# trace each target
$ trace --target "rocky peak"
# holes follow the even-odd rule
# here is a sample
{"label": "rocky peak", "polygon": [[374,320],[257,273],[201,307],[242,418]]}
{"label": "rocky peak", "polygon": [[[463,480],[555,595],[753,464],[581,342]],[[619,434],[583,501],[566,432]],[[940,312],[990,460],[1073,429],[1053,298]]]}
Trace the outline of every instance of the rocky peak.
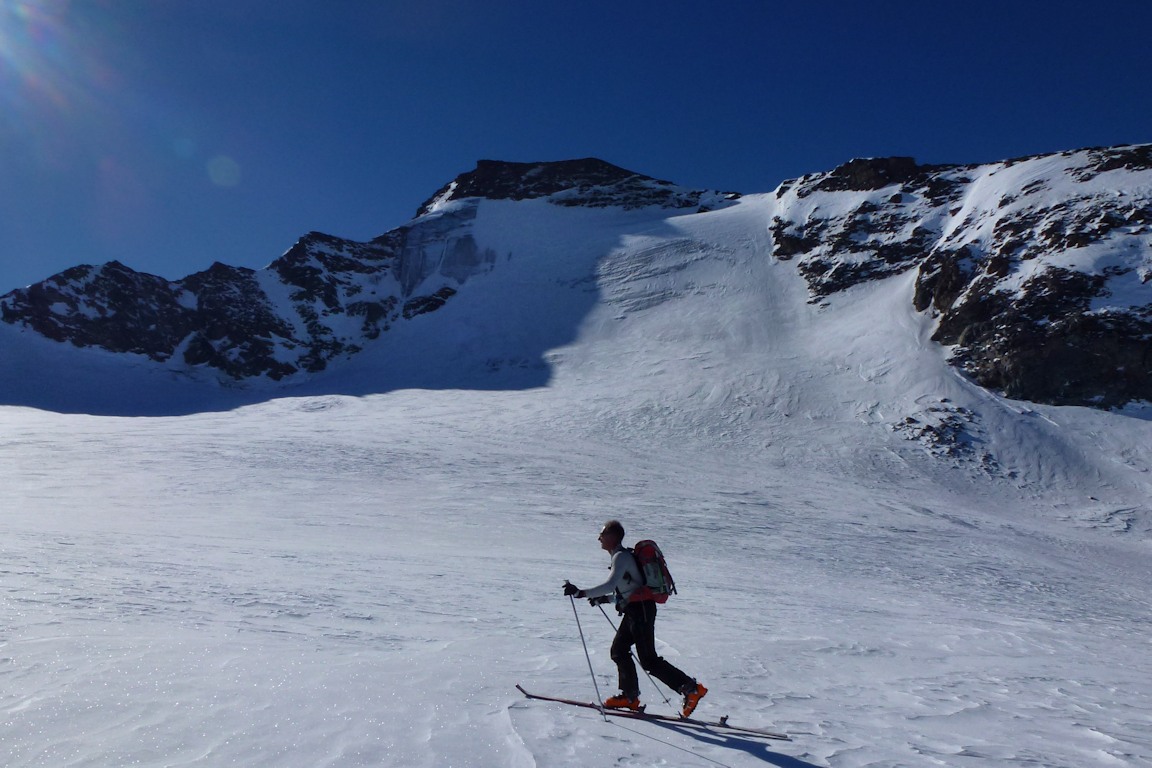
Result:
{"label": "rocky peak", "polygon": [[453,200],[474,197],[518,200],[545,197],[568,189],[615,185],[627,179],[639,179],[652,180],[596,158],[586,158],[577,160],[529,163],[480,160],[474,170],[461,175],[437,192],[433,200],[450,189]]}
{"label": "rocky peak", "polygon": [[474,170],[461,175],[438,191],[417,210],[418,217],[436,210],[447,202],[472,198],[496,200],[520,200],[546,198],[558,205],[598,207],[618,206],[626,208],[657,206],[672,208],[715,207],[740,195],[688,189],[624,169],[594,157],[575,160],[528,163],[480,160]]}
{"label": "rocky peak", "polygon": [[822,191],[858,191],[877,190],[894,184],[906,182],[928,168],[917,165],[913,157],[889,157],[887,158],[868,158],[854,159],[824,174],[815,188]]}

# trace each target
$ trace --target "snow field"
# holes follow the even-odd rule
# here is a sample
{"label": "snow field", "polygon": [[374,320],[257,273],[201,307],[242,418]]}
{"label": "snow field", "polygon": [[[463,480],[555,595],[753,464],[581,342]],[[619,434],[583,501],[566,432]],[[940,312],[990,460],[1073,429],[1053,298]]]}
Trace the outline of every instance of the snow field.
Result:
{"label": "snow field", "polygon": [[[169,420],[93,420],[77,435],[70,418],[8,412],[9,433],[69,424],[73,439],[20,451],[24,458],[47,466],[53,453],[67,452],[66,472],[30,475],[7,493],[22,500],[5,545],[6,675],[3,727],[9,765],[206,764],[393,765],[575,765],[621,758],[635,765],[755,764],[791,756],[812,765],[953,764],[961,756],[1070,766],[1111,754],[1119,765],[1135,765],[1148,743],[1148,682],[1131,663],[1145,656],[1144,621],[1125,595],[1109,596],[1104,578],[1043,540],[955,506],[944,494],[919,507],[835,480],[818,489],[784,482],[765,488],[731,455],[701,460],[690,449],[647,456],[585,439],[562,453],[551,437],[529,427],[507,443],[496,429],[463,429],[470,420],[501,427],[523,416],[526,395],[490,395],[486,408],[462,410],[458,393],[418,393],[385,398],[282,401],[234,413]],[[520,699],[512,684],[584,698],[593,694],[570,606],[558,593],[563,578],[586,584],[602,577],[606,561],[593,539],[603,518],[619,515],[637,535],[656,535],[672,559],[682,593],[660,612],[660,651],[713,689],[700,713],[791,731],[795,744],[733,747],[638,724],[604,725],[595,714]],[[581,615],[602,693],[615,684],[607,649],[612,631],[598,611],[580,603]],[[659,712],[665,707],[645,680],[645,699]]]}
{"label": "snow field", "polygon": [[[726,211],[654,221],[650,215],[555,211],[532,204],[485,204],[473,227],[480,246],[496,250],[499,266],[435,314],[284,397],[235,408],[260,393],[217,392],[213,408],[197,407],[181,382],[140,392],[141,375],[91,355],[91,372],[126,412],[136,397],[184,397],[169,416],[122,418],[0,407],[0,616],[0,762],[8,766],[229,765],[260,766],[941,766],[1141,766],[1152,762],[1147,515],[1149,422],[1128,416],[1006,403],[954,376],[909,305],[907,275],[861,287],[825,305],[810,305],[795,271],[762,256],[771,201],[753,197]],[[622,519],[629,537],[659,540],[680,588],[656,622],[659,652],[710,687],[698,714],[791,733],[793,743],[773,743],[639,722],[604,722],[596,712],[523,699],[514,688],[591,699],[593,688],[563,579],[585,586],[603,579],[608,560],[594,539],[604,519]],[[889,426],[946,400],[973,412],[973,438],[999,461],[993,471],[965,459],[943,460]],[[576,602],[601,694],[615,693],[609,626],[598,609]],[[498,386],[390,390],[386,383],[440,375],[454,371],[492,371]],[[643,698],[656,712],[668,709],[642,675]],[[61,373],[59,385],[82,402],[83,388]],[[501,306],[516,319],[509,330],[495,320]],[[462,327],[478,311],[488,325]],[[560,313],[531,323],[549,305]]]}

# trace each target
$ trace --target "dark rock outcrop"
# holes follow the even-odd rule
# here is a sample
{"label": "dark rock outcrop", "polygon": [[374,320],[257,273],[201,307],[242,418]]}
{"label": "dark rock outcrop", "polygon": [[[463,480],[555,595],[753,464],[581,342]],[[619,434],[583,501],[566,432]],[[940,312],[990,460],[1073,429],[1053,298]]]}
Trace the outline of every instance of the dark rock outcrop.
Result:
{"label": "dark rock outcrop", "polygon": [[1152,396],[1152,144],[1035,156],[980,166],[918,166],[908,158],[852,161],[826,174],[810,175],[780,186],[776,216],[770,226],[776,259],[795,260],[816,303],[862,282],[916,270],[914,307],[938,317],[934,340],[953,347],[953,362],[979,383],[1016,398],[1049,403],[1113,407]]}
{"label": "dark rock outcrop", "polygon": [[219,265],[174,282],[136,272],[116,262],[97,267],[77,267],[0,298],[0,319],[21,324],[51,339],[115,352],[138,354],[167,365],[211,368],[231,379],[262,377],[278,380],[296,373],[321,371],[333,360],[354,354],[397,322],[441,307],[460,284],[492,261],[492,254],[480,260],[464,215],[399,229],[366,243],[311,232],[262,271]]}
{"label": "dark rock outcrop", "polygon": [[738,194],[688,189],[627,170],[595,158],[565,161],[526,163],[480,160],[474,170],[461,175],[438,191],[418,209],[417,216],[427,214],[448,201],[473,198],[519,200],[545,198],[557,205],[594,207],[619,207],[630,209],[654,206],[677,209],[712,209],[738,198]]}
{"label": "dark rock outcrop", "polygon": [[191,328],[187,309],[182,303],[182,292],[179,287],[159,277],[137,272],[114,261],[98,267],[87,265],[77,266],[44,281],[8,295],[0,304],[0,317],[7,322],[21,322],[46,337],[58,341],[71,341],[79,346],[98,346],[113,352],[145,354],[155,353],[152,359],[163,360],[170,356],[174,340],[180,340]]}
{"label": "dark rock outcrop", "polygon": [[856,191],[877,190],[893,184],[906,182],[928,170],[917,165],[913,157],[890,157],[880,158],[854,159],[821,176],[813,189],[821,191]]}

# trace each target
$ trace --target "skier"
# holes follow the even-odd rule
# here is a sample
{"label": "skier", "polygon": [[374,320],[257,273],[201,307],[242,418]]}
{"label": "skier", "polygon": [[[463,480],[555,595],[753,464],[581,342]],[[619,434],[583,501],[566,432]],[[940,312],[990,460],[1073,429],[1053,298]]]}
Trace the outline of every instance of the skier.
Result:
{"label": "skier", "polygon": [[622,617],[611,647],[611,659],[617,664],[620,693],[605,700],[604,705],[611,708],[637,710],[641,709],[637,673],[630,649],[633,644],[642,667],[670,688],[684,696],[683,717],[689,717],[708,690],[704,686],[658,655],[655,649],[654,626],[657,611],[655,602],[649,600],[629,602],[630,595],[644,583],[632,553],[622,545],[625,533],[620,521],[609,520],[598,536],[601,548],[612,556],[608,580],[597,586],[583,590],[565,581],[564,595],[585,598],[594,605],[610,601],[608,596],[614,594],[617,610]]}

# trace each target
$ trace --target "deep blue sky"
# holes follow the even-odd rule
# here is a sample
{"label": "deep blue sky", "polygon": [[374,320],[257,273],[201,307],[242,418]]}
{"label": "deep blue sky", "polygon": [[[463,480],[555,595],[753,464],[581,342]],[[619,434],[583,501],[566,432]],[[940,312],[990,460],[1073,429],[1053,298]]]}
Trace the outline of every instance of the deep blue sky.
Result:
{"label": "deep blue sky", "polygon": [[1087,146],[1151,142],[1152,1],[1079,2],[1020,0],[824,2],[625,0],[556,3],[530,0],[0,0],[0,294],[77,264],[119,260],[136,269],[175,279],[219,261],[260,268],[310,229],[365,240],[406,222],[425,198],[481,158],[529,161],[595,156],[678,184],[765,193],[784,180],[862,156],[911,155],[925,163],[976,162]]}

